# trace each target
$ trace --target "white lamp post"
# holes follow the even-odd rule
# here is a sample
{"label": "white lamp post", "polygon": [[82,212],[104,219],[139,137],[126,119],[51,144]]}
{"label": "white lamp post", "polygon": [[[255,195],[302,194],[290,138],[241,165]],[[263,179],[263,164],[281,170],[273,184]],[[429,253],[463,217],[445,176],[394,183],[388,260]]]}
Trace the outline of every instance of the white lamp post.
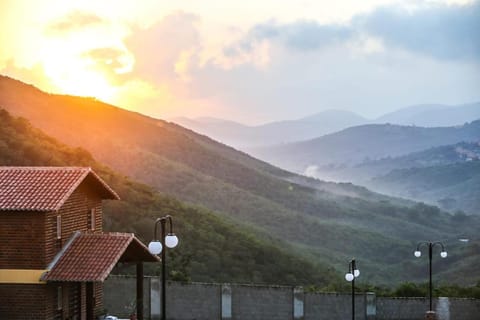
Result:
{"label": "white lamp post", "polygon": [[429,254],[429,311],[431,314],[432,310],[432,257],[433,247],[436,245],[440,245],[442,249],[440,256],[445,259],[448,255],[444,245],[440,242],[421,242],[417,244],[417,248],[414,252],[414,256],[418,258],[419,257],[421,257],[421,253],[420,248],[423,244],[428,246]]}
{"label": "white lamp post", "polygon": [[355,259],[352,259],[349,263],[349,269],[348,273],[345,274],[345,278],[348,282],[352,282],[352,320],[356,319],[355,318],[355,278],[359,277],[360,273],[359,269],[357,269]]}
{"label": "white lamp post", "polygon": [[[177,246],[179,241],[177,236],[173,232],[173,228],[172,217],[169,215],[156,219],[154,230],[154,240],[149,243],[148,248],[150,253],[157,255],[161,253],[162,269],[162,279],[161,308],[161,319],[166,320],[166,288],[165,284],[166,280],[166,250],[162,249],[166,247],[169,248],[173,248]],[[161,225],[161,237],[159,242],[157,235],[157,227],[159,222]],[[167,219],[170,226],[170,232],[165,236],[165,226]]]}

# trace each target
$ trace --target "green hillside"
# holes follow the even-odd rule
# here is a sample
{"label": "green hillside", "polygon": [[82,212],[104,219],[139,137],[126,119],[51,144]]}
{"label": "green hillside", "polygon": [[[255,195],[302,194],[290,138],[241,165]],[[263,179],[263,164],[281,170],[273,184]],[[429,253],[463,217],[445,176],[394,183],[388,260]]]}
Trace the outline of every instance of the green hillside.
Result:
{"label": "green hillside", "polygon": [[[260,237],[249,228],[217,216],[205,209],[186,205],[172,197],[163,195],[145,185],[137,183],[115,172],[94,160],[88,152],[80,148],[70,148],[31,126],[26,119],[12,117],[5,110],[0,109],[0,165],[5,166],[91,166],[121,197],[122,201],[104,201],[104,228],[108,231],[120,231],[136,233],[147,244],[153,235],[154,222],[157,217],[168,213],[174,217],[175,231],[180,239],[179,247],[169,251],[170,278],[180,280],[238,282],[244,282],[296,284],[313,284],[319,286],[340,284],[340,275],[334,273],[332,269],[318,264],[314,264],[294,254],[286,243],[280,243],[267,237]],[[153,273],[158,268],[158,264],[149,264],[146,269]]]}
{"label": "green hillside", "polygon": [[[160,192],[196,206],[205,207],[217,217],[249,228],[253,239],[269,240],[276,246],[285,247],[307,261],[334,267],[342,275],[346,262],[354,255],[362,264],[362,280],[374,283],[394,283],[423,276],[415,271],[420,262],[412,260],[411,252],[417,240],[455,239],[460,235],[476,234],[480,224],[477,217],[469,217],[465,220],[455,220],[452,216],[433,207],[415,204],[375,194],[363,188],[345,184],[328,184],[310,181],[272,166],[176,125],[123,110],[103,103],[94,99],[46,94],[32,87],[5,77],[0,77],[0,105],[13,114],[23,116],[48,134],[69,145],[82,147],[92,153],[98,160],[124,175],[153,187]],[[475,274],[464,276],[452,272],[448,281],[475,282]],[[449,271],[447,263],[437,266],[444,271]],[[141,221],[132,213],[131,220]],[[211,254],[220,254],[217,247]]]}
{"label": "green hillside", "polygon": [[400,169],[394,170],[387,174],[376,178],[370,183],[377,188],[399,196],[407,197],[413,199],[422,199],[443,207],[448,210],[457,210],[462,209],[468,213],[480,215],[480,160],[474,161],[453,163],[446,165],[440,165],[425,167],[416,167],[405,169]]}
{"label": "green hillside", "polygon": [[[450,145],[444,145],[397,157],[390,157],[378,160],[364,162],[352,168],[350,174],[356,175],[360,174],[371,178],[389,173],[391,170],[413,168],[428,167],[444,165],[480,159],[480,146],[478,142],[461,142]],[[343,175],[348,174],[344,171]]]}
{"label": "green hillside", "polygon": [[462,142],[455,144],[436,147],[398,157],[390,157],[373,161],[367,161],[352,167],[339,168],[329,172],[330,176],[341,181],[348,180],[364,185],[373,190],[384,193],[430,203],[450,211],[462,210],[469,214],[480,214],[480,169],[478,165],[480,158],[480,144],[476,142]]}
{"label": "green hillside", "polygon": [[298,172],[303,172],[309,167],[316,166],[327,173],[333,169],[355,166],[366,161],[392,157],[397,157],[411,153],[425,150],[434,147],[453,144],[461,142],[477,142],[480,138],[480,119],[457,127],[443,127],[427,128],[412,126],[405,126],[386,124],[376,124],[357,126],[311,140],[275,146],[252,149],[253,154],[260,158],[286,169]]}

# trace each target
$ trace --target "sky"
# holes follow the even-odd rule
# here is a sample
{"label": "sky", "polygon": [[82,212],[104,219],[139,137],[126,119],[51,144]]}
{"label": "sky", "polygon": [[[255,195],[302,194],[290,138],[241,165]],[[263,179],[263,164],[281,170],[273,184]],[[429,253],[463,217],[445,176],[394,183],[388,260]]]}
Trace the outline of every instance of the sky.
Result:
{"label": "sky", "polygon": [[0,0],[0,73],[34,85],[47,92],[94,97],[117,106],[159,118],[170,119],[177,116],[222,118],[249,124],[299,118],[330,109],[348,110],[368,118],[374,118],[400,108],[418,104],[435,103],[452,105],[480,101],[480,1],[458,0],[260,0],[184,0],[172,1],[144,0],[91,0],[73,1],[51,0]]}

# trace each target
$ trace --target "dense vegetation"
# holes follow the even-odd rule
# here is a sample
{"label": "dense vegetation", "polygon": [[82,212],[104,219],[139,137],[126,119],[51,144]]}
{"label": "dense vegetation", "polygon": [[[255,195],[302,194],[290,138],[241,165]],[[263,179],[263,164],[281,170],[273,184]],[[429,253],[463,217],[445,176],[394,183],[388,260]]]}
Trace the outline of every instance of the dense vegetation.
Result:
{"label": "dense vegetation", "polygon": [[480,138],[480,119],[459,127],[449,127],[427,128],[412,126],[403,126],[387,124],[375,124],[352,127],[339,132],[327,135],[311,140],[276,146],[256,149],[254,154],[260,158],[295,172],[304,172],[307,167],[314,165],[321,168],[332,169],[355,166],[365,161],[400,156],[438,146],[449,145],[461,142],[477,142]]}
{"label": "dense vegetation", "polygon": [[[123,110],[92,99],[67,96],[50,95],[14,80],[0,76],[0,103],[13,114],[25,116],[37,127],[66,144],[81,147],[89,151],[99,160],[122,174],[153,187],[168,199],[175,198],[191,204],[195,212],[210,212],[212,221],[222,221],[240,230],[248,238],[270,246],[268,251],[289,253],[310,265],[327,265],[336,269],[338,274],[342,274],[349,259],[354,255],[362,265],[362,281],[378,284],[390,284],[424,279],[423,262],[414,259],[411,252],[418,240],[445,240],[452,258],[438,263],[438,272],[446,281],[464,284],[475,284],[478,278],[475,272],[466,272],[479,263],[480,253],[466,253],[455,241],[459,236],[472,238],[478,231],[480,224],[478,217],[453,216],[434,207],[408,202],[379,195],[349,184],[331,184],[309,180],[276,168],[179,126]],[[108,226],[118,230],[137,229],[146,235],[151,219],[159,210],[148,209],[137,211],[136,206],[143,208],[151,202],[161,207],[164,201],[147,198],[147,202],[114,211],[129,213],[116,217]],[[214,233],[200,238],[207,241],[203,245],[211,251],[205,252],[206,261],[219,257],[210,265],[189,263],[194,272],[215,271],[220,275],[235,269],[233,264],[228,265],[228,270],[221,260],[224,255]],[[241,268],[251,271],[250,278],[255,279],[254,272],[262,269],[262,256],[273,257],[265,253],[248,259],[242,254],[236,255],[232,253],[231,257],[248,263]],[[233,240],[224,236],[219,238],[229,243]],[[191,238],[201,248],[199,239]],[[181,260],[188,265],[188,256]],[[111,184],[121,191],[122,186]],[[287,260],[289,264],[294,265],[294,260]],[[33,148],[37,142],[29,141]],[[201,206],[206,209],[199,209],[193,206]],[[303,270],[312,270],[306,265]],[[181,212],[189,211],[179,208]]]}
{"label": "dense vegetation", "polygon": [[[288,245],[284,243],[273,243],[272,239],[255,236],[249,228],[219,217],[204,209],[183,204],[172,197],[160,194],[150,187],[133,181],[96,162],[86,150],[79,148],[70,148],[32,127],[27,120],[10,116],[5,110],[0,109],[0,165],[9,166],[90,166],[120,194],[122,201],[106,201],[104,209],[106,231],[116,231],[133,232],[147,243],[151,239],[154,221],[157,217],[168,213],[174,216],[175,230],[180,239],[180,245],[174,250],[169,250],[170,279],[202,281],[244,282],[296,284],[315,284],[322,286],[340,281],[339,276],[324,266],[312,263],[288,251]],[[149,272],[157,272],[158,264],[148,265]]]}
{"label": "dense vegetation", "polygon": [[480,214],[480,160],[473,160],[466,163],[466,161],[444,165],[439,165],[427,167],[416,167],[405,169],[396,169],[385,175],[377,178],[371,182],[379,189],[385,190],[392,194],[407,197],[413,199],[424,199],[437,204],[448,210],[457,210],[462,209],[471,214]]}

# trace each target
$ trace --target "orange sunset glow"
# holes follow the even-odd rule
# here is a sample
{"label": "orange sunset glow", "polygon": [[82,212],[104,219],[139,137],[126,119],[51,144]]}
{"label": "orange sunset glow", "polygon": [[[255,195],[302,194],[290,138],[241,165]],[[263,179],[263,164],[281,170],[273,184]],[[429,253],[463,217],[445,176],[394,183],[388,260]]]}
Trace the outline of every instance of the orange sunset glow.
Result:
{"label": "orange sunset glow", "polygon": [[[0,4],[0,73],[32,84],[48,92],[93,97],[118,106],[161,118],[206,116],[224,118],[252,124],[275,120],[298,118],[323,110],[338,108],[372,117],[407,105],[440,101],[444,103],[460,103],[477,100],[479,96],[474,84],[480,79],[478,61],[471,37],[461,33],[470,28],[470,20],[465,20],[462,26],[449,23],[465,12],[475,12],[479,2],[468,0],[446,0],[405,2],[393,0],[296,1],[236,1],[190,0],[178,2],[153,0],[138,2],[133,0],[115,1],[3,0]],[[447,37],[438,39],[430,35],[447,25],[452,25]],[[404,24],[416,26],[426,34],[408,34]],[[453,48],[474,48],[458,52]]]}

